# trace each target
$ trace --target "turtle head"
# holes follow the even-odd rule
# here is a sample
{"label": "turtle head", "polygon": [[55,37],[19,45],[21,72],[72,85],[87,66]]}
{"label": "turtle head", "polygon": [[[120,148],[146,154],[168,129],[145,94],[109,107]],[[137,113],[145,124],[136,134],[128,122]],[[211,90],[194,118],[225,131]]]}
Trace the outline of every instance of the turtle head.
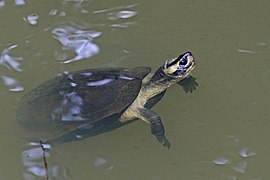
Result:
{"label": "turtle head", "polygon": [[167,60],[162,69],[164,74],[169,77],[175,80],[179,81],[187,77],[195,67],[195,62],[191,52],[187,52],[183,54],[182,54],[178,57],[174,59]]}

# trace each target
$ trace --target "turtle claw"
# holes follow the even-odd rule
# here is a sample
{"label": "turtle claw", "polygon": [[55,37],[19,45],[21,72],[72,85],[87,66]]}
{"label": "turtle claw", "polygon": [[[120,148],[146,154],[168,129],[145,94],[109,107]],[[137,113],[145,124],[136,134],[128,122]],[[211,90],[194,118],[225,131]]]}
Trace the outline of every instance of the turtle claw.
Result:
{"label": "turtle claw", "polygon": [[170,149],[170,143],[168,139],[163,135],[164,136],[156,136],[157,140],[165,147],[169,149]]}

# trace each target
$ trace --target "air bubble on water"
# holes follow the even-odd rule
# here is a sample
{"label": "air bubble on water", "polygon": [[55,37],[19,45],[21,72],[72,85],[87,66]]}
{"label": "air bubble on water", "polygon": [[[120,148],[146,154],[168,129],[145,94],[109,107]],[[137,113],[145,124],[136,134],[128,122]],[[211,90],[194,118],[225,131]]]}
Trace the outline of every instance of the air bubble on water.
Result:
{"label": "air bubble on water", "polygon": [[113,166],[111,166],[106,170],[110,171],[115,167]]}
{"label": "air bubble on water", "polygon": [[106,159],[99,157],[97,157],[94,162],[94,166],[99,167],[106,164],[108,161]]}
{"label": "air bubble on water", "polygon": [[250,50],[240,49],[238,49],[237,52],[251,54],[255,54],[255,52]]}
{"label": "air bubble on water", "polygon": [[57,14],[58,10],[56,9],[51,9],[49,13],[50,16],[55,16]]}
{"label": "air bubble on water", "polygon": [[248,157],[256,155],[256,152],[253,152],[248,149],[248,148],[244,148],[239,151],[240,156],[244,157]]}
{"label": "air bubble on water", "polygon": [[31,14],[24,17],[23,16],[23,20],[27,23],[31,25],[36,25],[38,22],[39,16],[35,13],[33,13]]}
{"label": "air bubble on water", "polygon": [[221,157],[218,158],[213,160],[212,162],[218,165],[224,165],[230,163],[230,162],[227,158]]}
{"label": "air bubble on water", "polygon": [[115,15],[119,18],[126,19],[126,18],[130,18],[136,15],[138,13],[134,11],[130,11],[124,10],[119,12]]}
{"label": "air bubble on water", "polygon": [[264,47],[268,45],[264,42],[257,42],[256,44],[259,46],[263,46]]}
{"label": "air bubble on water", "polygon": [[60,15],[61,17],[66,16],[66,12],[62,11],[61,10]]}

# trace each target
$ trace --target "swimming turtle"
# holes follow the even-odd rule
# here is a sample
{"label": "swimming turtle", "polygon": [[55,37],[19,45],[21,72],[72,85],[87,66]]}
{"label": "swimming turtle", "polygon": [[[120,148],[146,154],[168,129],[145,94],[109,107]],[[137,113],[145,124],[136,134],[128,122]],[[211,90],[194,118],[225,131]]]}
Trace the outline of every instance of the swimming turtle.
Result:
{"label": "swimming turtle", "polygon": [[18,121],[27,127],[34,129],[42,135],[37,138],[42,138],[46,140],[61,137],[68,134],[84,130],[91,132],[99,133],[117,128],[135,119],[140,119],[150,124],[152,133],[160,143],[169,148],[170,144],[165,135],[165,131],[160,116],[153,112],[150,108],[159,101],[169,86],[186,78],[191,72],[195,66],[195,62],[191,52],[187,52],[174,59],[167,60],[153,75],[150,75],[151,67],[119,68],[111,68],[89,69],[73,72],[64,73],[40,85],[22,97],[20,105],[17,112],[17,117]]}

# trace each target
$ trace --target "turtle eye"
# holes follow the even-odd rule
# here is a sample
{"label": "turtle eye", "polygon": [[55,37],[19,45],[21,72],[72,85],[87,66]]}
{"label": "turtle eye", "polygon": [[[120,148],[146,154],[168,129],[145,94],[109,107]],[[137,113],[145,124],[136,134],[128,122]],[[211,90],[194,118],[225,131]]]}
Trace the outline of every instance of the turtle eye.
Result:
{"label": "turtle eye", "polygon": [[188,62],[186,58],[182,59],[179,63],[180,65],[184,65],[184,67],[187,63]]}

